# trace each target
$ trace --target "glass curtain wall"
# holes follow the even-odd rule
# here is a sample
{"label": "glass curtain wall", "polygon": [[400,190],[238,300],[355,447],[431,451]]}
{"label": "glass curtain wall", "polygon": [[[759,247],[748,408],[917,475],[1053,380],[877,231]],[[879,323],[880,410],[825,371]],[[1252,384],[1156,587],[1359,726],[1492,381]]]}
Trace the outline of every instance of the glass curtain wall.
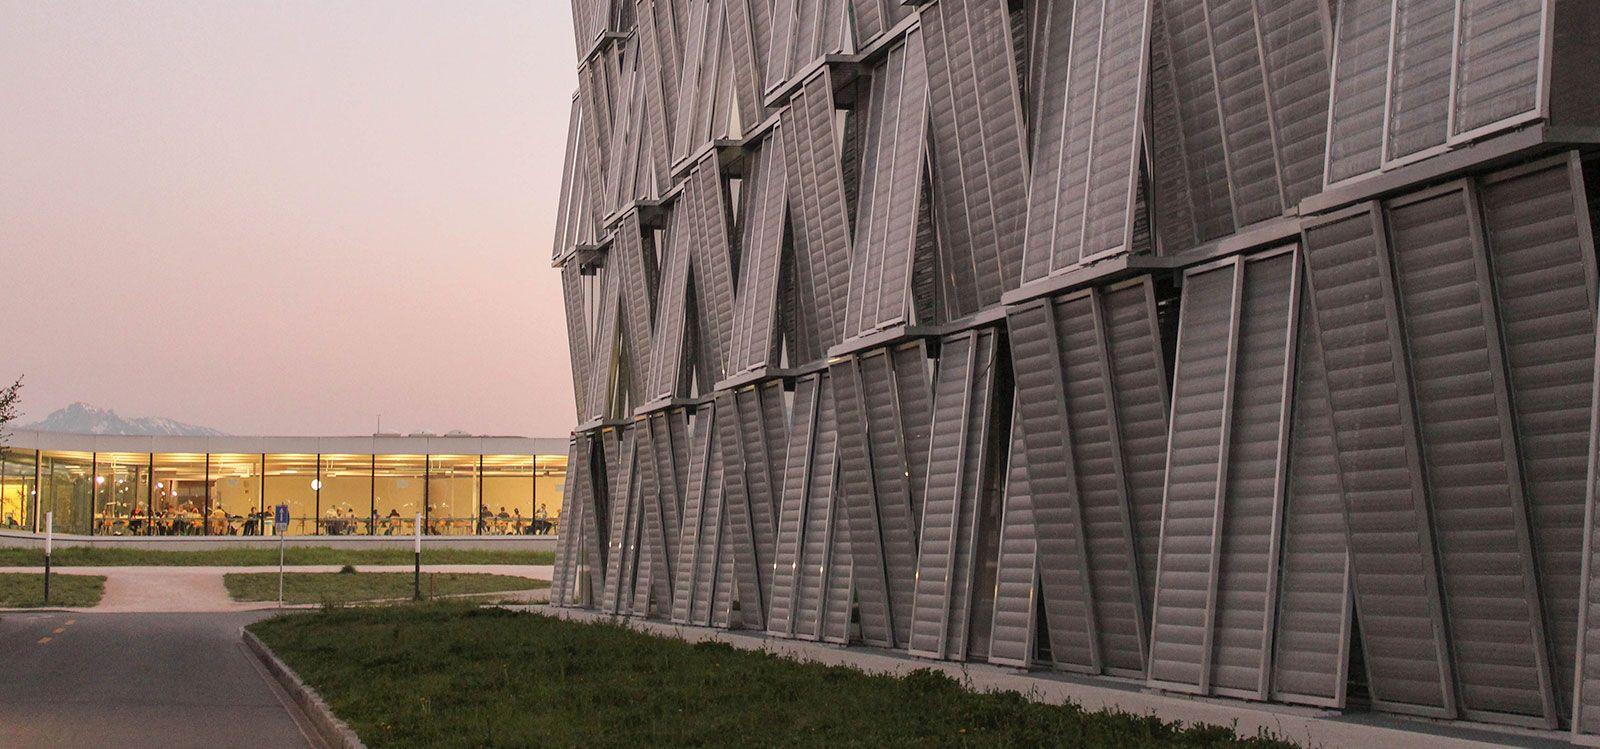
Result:
{"label": "glass curtain wall", "polygon": [[[271,513],[279,503],[288,505],[290,522],[285,535],[311,535],[319,532],[318,485],[318,457],[313,454],[269,454],[265,456],[264,477],[264,489],[265,511]],[[272,535],[274,529],[269,524],[267,534]]]}
{"label": "glass curtain wall", "polygon": [[74,534],[89,534],[91,525],[93,498],[92,482],[93,466],[93,453],[41,452],[40,495],[41,499],[39,509],[42,531],[44,512],[54,512],[54,532]]}
{"label": "glass curtain wall", "polygon": [[37,465],[37,452],[30,450],[6,450],[0,453],[0,527],[13,530],[32,530],[34,526],[34,511],[37,495],[36,473]]}
{"label": "glass curtain wall", "polygon": [[534,503],[535,533],[549,534],[558,532],[560,519],[559,518],[563,502],[567,468],[567,456],[540,455],[536,457],[535,486]]}
{"label": "glass curtain wall", "polygon": [[210,455],[209,467],[210,503],[207,514],[206,532],[211,535],[261,535],[263,506],[261,454],[233,454],[219,453]]}
{"label": "glass curtain wall", "polygon": [[484,518],[478,532],[487,535],[509,535],[530,533],[534,524],[533,507],[535,481],[533,456],[483,456],[482,479],[482,501]]}
{"label": "glass curtain wall", "polygon": [[479,512],[478,471],[479,455],[443,455],[430,457],[428,484],[428,533],[434,535],[472,535],[483,522]]}
{"label": "glass curtain wall", "polygon": [[94,493],[95,497],[93,534],[98,535],[143,535],[148,527],[152,483],[151,472],[151,455],[144,453],[96,453],[95,460]]}
{"label": "glass curtain wall", "polygon": [[203,535],[209,491],[205,454],[159,453],[153,456],[155,486],[152,493],[150,523],[152,532],[158,535]]}
{"label": "glass curtain wall", "polygon": [[366,535],[371,533],[373,509],[373,455],[322,455],[321,460],[320,508],[324,523],[324,532],[333,535]]}
{"label": "glass curtain wall", "polygon": [[426,457],[419,455],[380,455],[375,457],[374,498],[375,533],[381,535],[406,535],[414,532],[414,518],[418,513],[422,513],[426,497],[425,491]]}

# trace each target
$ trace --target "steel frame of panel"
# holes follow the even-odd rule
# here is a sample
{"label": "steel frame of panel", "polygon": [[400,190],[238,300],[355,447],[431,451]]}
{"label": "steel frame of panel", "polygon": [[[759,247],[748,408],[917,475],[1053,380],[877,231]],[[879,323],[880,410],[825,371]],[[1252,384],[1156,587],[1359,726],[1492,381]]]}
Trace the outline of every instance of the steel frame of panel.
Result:
{"label": "steel frame of panel", "polygon": [[[845,503],[844,517],[849,532],[853,581],[866,581],[866,585],[854,585],[861,636],[865,643],[889,647],[906,644],[897,641],[893,590],[887,563],[879,496],[874,473],[874,457],[865,382],[862,378],[862,358],[851,356],[829,367],[837,400],[836,413],[839,418],[841,493],[837,500]],[[853,444],[847,453],[844,445],[847,439]],[[860,493],[851,490],[855,485],[861,488]]]}
{"label": "steel frame of panel", "polygon": [[1447,111],[1446,146],[1453,147],[1467,143],[1494,132],[1511,128],[1543,118],[1547,115],[1550,97],[1551,67],[1553,59],[1554,25],[1553,0],[1541,0],[1540,5],[1540,21],[1541,33],[1537,80],[1535,86],[1535,103],[1533,109],[1458,133],[1456,127],[1458,86],[1461,62],[1462,15],[1466,5],[1458,0],[1456,8],[1452,36],[1448,106]]}
{"label": "steel frame of panel", "polygon": [[[1596,506],[1600,499],[1600,344],[1596,345],[1594,361],[1595,373],[1590,398],[1590,420],[1586,482],[1581,584],[1579,599],[1577,642],[1572,696],[1571,733],[1573,742],[1593,746],[1600,745],[1595,737],[1600,731],[1585,733],[1585,678],[1595,666],[1590,655],[1590,619],[1591,609],[1596,607],[1594,577],[1597,573],[1597,564],[1594,556],[1600,548],[1596,543]],[[1593,226],[1582,221],[1581,233],[1589,236],[1584,255],[1591,257],[1595,254],[1595,238],[1592,234]],[[1590,309],[1596,309],[1592,283]],[[1581,184],[1583,177],[1581,170],[1572,177]],[[1574,199],[1583,202],[1584,194],[1580,189]]]}
{"label": "steel frame of panel", "polygon": [[[774,558],[774,580],[768,619],[768,634],[788,638],[795,635],[795,618],[805,529],[818,414],[817,390],[814,384],[796,387],[779,517],[779,525]],[[796,449],[800,451],[798,466],[788,465],[794,462]],[[785,553],[786,538],[793,538],[791,548]],[[784,519],[792,514],[795,523],[790,527]],[[790,483],[797,480],[798,486],[791,487]],[[807,392],[802,392],[801,387],[807,387]]]}
{"label": "steel frame of panel", "polygon": [[[1007,456],[1006,485],[1002,503],[996,599],[990,631],[992,639],[987,659],[990,663],[1025,668],[1032,666],[1035,660],[1038,593],[1038,550],[1030,497],[1025,486],[1017,486],[1026,482],[1026,466],[1021,431],[1019,396],[1014,395],[1010,448]],[[1021,640],[1007,649],[1019,651],[1021,655],[1009,653],[997,654],[1000,633],[999,619],[1002,614],[1002,603],[1009,601],[1016,602],[1014,596],[1004,595],[1006,586],[1002,579],[1007,565],[1008,532],[1015,532],[1025,526],[1031,537],[1027,550],[1020,555],[1025,561],[1028,593],[1020,602],[1025,613],[1024,623],[1020,630]],[[1023,503],[1027,503],[1026,518],[1021,517]]]}

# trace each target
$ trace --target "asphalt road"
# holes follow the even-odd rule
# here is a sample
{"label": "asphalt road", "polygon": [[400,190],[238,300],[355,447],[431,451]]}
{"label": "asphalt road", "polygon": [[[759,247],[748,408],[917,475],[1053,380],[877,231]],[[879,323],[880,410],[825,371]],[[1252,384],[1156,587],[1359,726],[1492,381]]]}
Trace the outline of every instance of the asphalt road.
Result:
{"label": "asphalt road", "polygon": [[0,747],[112,747],[116,749],[203,747],[314,747],[273,685],[241,646],[238,628],[271,612],[192,613],[27,613],[0,614]]}

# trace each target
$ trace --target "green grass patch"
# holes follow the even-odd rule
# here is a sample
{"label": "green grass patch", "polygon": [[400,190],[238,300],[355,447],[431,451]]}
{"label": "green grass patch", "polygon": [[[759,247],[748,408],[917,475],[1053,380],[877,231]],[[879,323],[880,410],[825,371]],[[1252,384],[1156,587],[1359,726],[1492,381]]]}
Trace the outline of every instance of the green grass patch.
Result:
{"label": "green grass patch", "polygon": [[370,747],[431,746],[1058,746],[1292,746],[1266,738],[1239,739],[1229,728],[1182,728],[1155,718],[1040,704],[1015,693],[974,693],[940,672],[924,670],[902,677],[869,675],[853,669],[800,662],[720,644],[694,644],[642,634],[616,625],[574,623],[532,614],[446,603],[359,609],[330,609],[281,617],[251,625],[251,629],[325,698]]}
{"label": "green grass patch", "polygon": [[[69,546],[55,548],[51,563],[60,566],[277,566],[279,551],[276,547],[214,549],[179,551],[148,549]],[[292,565],[338,565],[413,564],[413,551],[409,548],[350,549],[327,547],[290,547],[285,548],[285,563]],[[427,548],[425,541],[423,559],[425,564],[503,564],[548,565],[553,564],[554,552],[524,550]],[[0,549],[0,566],[43,566],[43,557],[40,549]]]}
{"label": "green grass patch", "polygon": [[40,573],[0,573],[0,607],[12,608],[45,606],[82,608],[96,606],[103,596],[106,577],[97,575],[51,574],[50,601],[46,603],[43,596],[44,575]]}
{"label": "green grass patch", "polygon": [[[289,603],[328,603],[333,604],[390,599],[410,599],[413,594],[413,574],[396,572],[361,573],[357,572],[317,573],[292,572],[284,575],[284,602]],[[511,575],[475,573],[423,573],[421,584],[424,597],[518,591],[547,588],[550,582]],[[231,573],[224,575],[224,583],[232,599],[240,602],[277,601],[279,574],[272,573]]]}

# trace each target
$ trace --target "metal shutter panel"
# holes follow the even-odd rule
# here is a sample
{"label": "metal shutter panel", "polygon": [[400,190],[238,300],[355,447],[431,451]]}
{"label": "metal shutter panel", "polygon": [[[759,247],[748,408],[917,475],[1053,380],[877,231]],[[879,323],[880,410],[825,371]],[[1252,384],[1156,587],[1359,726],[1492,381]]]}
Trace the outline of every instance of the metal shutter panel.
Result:
{"label": "metal shutter panel", "polygon": [[1457,0],[1398,0],[1395,7],[1394,38],[1390,71],[1387,134],[1384,151],[1386,164],[1444,144],[1447,133],[1451,71],[1451,36],[1453,32]]}
{"label": "metal shutter panel", "polygon": [[1002,511],[994,614],[991,628],[988,662],[1025,668],[1032,665],[1037,596],[1037,545],[1031,495],[1027,483],[1026,454],[1020,426],[1020,399],[1014,404],[1004,503]]}
{"label": "metal shutter panel", "polygon": [[1400,306],[1446,606],[1462,705],[1467,711],[1543,715],[1542,692],[1548,697],[1541,625],[1526,520],[1510,427],[1498,341],[1494,339],[1492,310],[1485,308],[1490,280],[1478,250],[1477,228],[1469,220],[1467,192],[1454,189],[1391,207],[1389,214]]}
{"label": "metal shutter panel", "polygon": [[1388,257],[1375,209],[1365,207],[1313,223],[1304,234],[1310,285],[1320,329],[1341,472],[1345,479],[1345,502],[1364,655],[1373,699],[1378,708],[1446,716],[1454,715],[1454,696],[1445,646],[1436,571],[1408,393],[1399,377],[1397,322]]}
{"label": "metal shutter panel", "polygon": [[1252,0],[1209,0],[1207,6],[1218,89],[1218,98],[1236,220],[1243,227],[1283,213],[1283,192],[1277,160],[1277,146],[1272,113],[1268,105],[1267,80],[1259,42],[1263,30]]}
{"label": "metal shutter panel", "polygon": [[893,644],[887,586],[875,488],[872,474],[873,448],[870,444],[863,381],[859,360],[852,357],[830,366],[830,375],[836,400],[838,427],[840,494],[838,499],[850,540],[852,581],[857,601],[862,640],[870,644],[889,646]]}
{"label": "metal shutter panel", "polygon": [[613,496],[609,509],[608,550],[602,599],[602,607],[611,614],[624,611],[624,600],[631,606],[632,598],[631,580],[626,582],[627,591],[624,591],[624,567],[632,555],[632,549],[627,548],[639,521],[635,513],[633,500],[636,495],[633,478],[637,457],[634,431],[629,429],[621,441],[618,472],[607,477]]}
{"label": "metal shutter panel", "polygon": [[1459,18],[1456,34],[1456,66],[1453,97],[1452,135],[1462,135],[1497,125],[1505,126],[1524,115],[1538,113],[1540,102],[1539,88],[1543,61],[1545,14],[1551,3],[1538,0],[1462,0],[1459,5]]}
{"label": "metal shutter panel", "polygon": [[1260,15],[1258,22],[1278,145],[1278,161],[1288,202],[1291,206],[1322,189],[1327,132],[1330,78],[1327,40],[1332,31],[1324,25],[1325,15],[1322,0],[1279,0],[1269,3],[1257,3]]}
{"label": "metal shutter panel", "polygon": [[1335,449],[1320,338],[1308,294],[1302,294],[1299,313],[1287,493],[1283,527],[1282,567],[1274,641],[1272,700],[1336,707],[1343,707],[1351,626],[1351,575],[1343,504],[1344,487]]}
{"label": "metal shutter panel", "polygon": [[1332,92],[1326,174],[1327,184],[1333,184],[1377,170],[1381,165],[1386,83],[1389,72],[1387,58],[1390,48],[1391,0],[1343,0],[1337,7],[1335,26],[1335,48],[1332,73]]}
{"label": "metal shutter panel", "polygon": [[895,372],[887,349],[862,354],[857,360],[871,456],[874,490],[876,527],[879,533],[894,642],[902,647],[909,639],[913,587],[916,574],[918,525],[912,509],[911,474],[907,453],[908,430],[926,432],[926,423],[906,422],[897,397]]}
{"label": "metal shutter panel", "polygon": [[1582,561],[1582,537],[1590,423],[1587,404],[1594,376],[1595,322],[1594,255],[1583,194],[1573,188],[1583,180],[1574,154],[1535,169],[1519,169],[1486,178],[1480,194],[1516,426],[1552,659],[1558,704],[1566,705],[1571,695],[1565,686],[1573,683]]}
{"label": "metal shutter panel", "polygon": [[768,633],[786,637],[794,635],[800,558],[815,434],[817,423],[816,380],[807,378],[798,382],[795,389],[784,471],[783,491],[777,521],[773,586],[768,614]]}
{"label": "metal shutter panel", "polygon": [[1217,533],[1228,407],[1228,393],[1235,328],[1237,268],[1230,264],[1187,276],[1181,303],[1165,496],[1152,626],[1149,674],[1150,684],[1181,691],[1207,691],[1211,618],[1216,580]]}

